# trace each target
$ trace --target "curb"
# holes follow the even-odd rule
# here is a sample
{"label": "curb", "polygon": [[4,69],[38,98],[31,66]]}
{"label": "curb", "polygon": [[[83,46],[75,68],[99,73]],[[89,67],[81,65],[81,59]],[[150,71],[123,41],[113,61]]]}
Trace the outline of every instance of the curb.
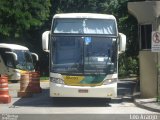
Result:
{"label": "curb", "polygon": [[150,106],[146,104],[148,104],[155,103],[156,106],[156,102],[157,101],[151,100],[153,101],[149,101],[152,99],[147,99],[149,100],[147,103],[145,98],[143,102],[143,99],[134,99],[134,102],[136,106],[141,108],[149,110],[155,112],[159,112],[160,114],[160,109],[158,108],[153,107],[155,106],[150,105]]}

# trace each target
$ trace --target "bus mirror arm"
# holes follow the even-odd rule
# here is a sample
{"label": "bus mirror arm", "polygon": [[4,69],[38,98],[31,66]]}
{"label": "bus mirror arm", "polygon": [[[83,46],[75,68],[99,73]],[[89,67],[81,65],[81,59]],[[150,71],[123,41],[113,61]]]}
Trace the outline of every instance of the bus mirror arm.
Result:
{"label": "bus mirror arm", "polygon": [[4,52],[7,54],[11,54],[13,56],[15,61],[19,60],[18,59],[18,57],[16,53],[12,52]]}

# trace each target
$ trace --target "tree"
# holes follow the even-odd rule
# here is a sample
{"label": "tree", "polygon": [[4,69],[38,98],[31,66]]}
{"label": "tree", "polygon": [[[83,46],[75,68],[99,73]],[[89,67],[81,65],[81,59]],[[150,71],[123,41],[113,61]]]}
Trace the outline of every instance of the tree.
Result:
{"label": "tree", "polygon": [[[79,12],[83,13],[84,12],[90,12],[103,13],[104,9],[106,8],[106,4],[105,4],[107,0],[103,0],[99,1],[95,0],[59,0],[59,3],[58,8],[56,12],[59,13],[71,13],[76,12],[74,13],[78,12],[79,14]],[[58,0],[54,0],[52,1],[56,1]]]}
{"label": "tree", "polygon": [[44,21],[48,19],[49,15],[50,8],[51,4],[50,5],[50,0],[15,0],[1,0],[0,5],[0,35],[9,37],[13,39],[16,38],[22,37],[26,30],[32,29],[33,27],[37,27],[41,26],[44,22]]}

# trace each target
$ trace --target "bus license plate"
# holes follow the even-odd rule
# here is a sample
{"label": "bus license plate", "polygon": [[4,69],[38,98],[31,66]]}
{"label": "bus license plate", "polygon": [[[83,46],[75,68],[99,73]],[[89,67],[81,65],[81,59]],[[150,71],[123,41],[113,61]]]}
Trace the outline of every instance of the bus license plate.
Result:
{"label": "bus license plate", "polygon": [[88,93],[88,90],[86,89],[79,89],[78,92],[81,93]]}

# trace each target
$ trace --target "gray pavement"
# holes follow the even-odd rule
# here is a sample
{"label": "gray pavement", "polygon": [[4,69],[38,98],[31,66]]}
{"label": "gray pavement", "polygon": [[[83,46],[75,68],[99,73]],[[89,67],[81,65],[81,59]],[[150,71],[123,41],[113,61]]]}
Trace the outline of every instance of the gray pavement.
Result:
{"label": "gray pavement", "polygon": [[[133,87],[135,87],[133,93],[133,97],[132,95],[133,99],[133,100],[135,104],[135,105],[141,108],[149,110],[155,112],[159,112],[160,114],[160,102],[157,102],[157,98],[152,98],[144,99],[140,97],[140,88],[138,87],[141,87],[137,84],[138,85]],[[119,79],[121,83],[123,81],[133,82],[137,81],[137,78],[127,78],[123,79]],[[130,85],[129,87],[131,87]]]}
{"label": "gray pavement", "polygon": [[[149,110],[155,112],[159,112],[160,114],[160,102],[158,102],[157,103],[156,98],[145,99],[137,98],[137,96],[133,97],[133,98],[135,105],[136,105],[141,108]],[[20,103],[23,103],[23,105],[26,104],[28,104],[27,99],[24,99],[23,101],[18,98],[16,93],[19,91],[19,86],[20,88],[19,84],[14,84],[14,86],[11,84],[9,84],[10,91],[10,95],[11,95],[13,99],[11,103],[7,105],[1,105],[1,107],[8,106],[10,108],[18,106],[16,105],[17,103],[19,107],[20,105],[21,107]],[[43,96],[39,95],[35,95],[41,97],[44,99],[41,99],[41,105],[42,107],[44,103],[45,105],[43,106],[47,107],[45,106],[50,104],[48,102],[52,101],[52,99],[50,98],[45,97],[43,98]],[[44,94],[42,95],[48,96],[48,90],[47,92],[49,85],[49,83],[47,82],[43,83],[45,84],[41,84],[41,87],[45,89],[43,90]],[[34,100],[29,104],[33,103],[34,105],[36,102],[35,97],[31,98]],[[21,102],[18,102],[15,104],[15,101],[19,101],[18,100]],[[113,106],[117,105],[115,104],[111,105]],[[124,102],[124,101],[122,102],[123,104]],[[47,100],[45,99],[47,98]],[[121,99],[119,100],[121,101]]]}
{"label": "gray pavement", "polygon": [[160,102],[157,102],[157,99],[155,98],[142,99],[140,98],[137,99],[136,97],[134,100],[135,105],[137,105],[139,107],[150,110],[155,112],[159,112],[160,114]]}

